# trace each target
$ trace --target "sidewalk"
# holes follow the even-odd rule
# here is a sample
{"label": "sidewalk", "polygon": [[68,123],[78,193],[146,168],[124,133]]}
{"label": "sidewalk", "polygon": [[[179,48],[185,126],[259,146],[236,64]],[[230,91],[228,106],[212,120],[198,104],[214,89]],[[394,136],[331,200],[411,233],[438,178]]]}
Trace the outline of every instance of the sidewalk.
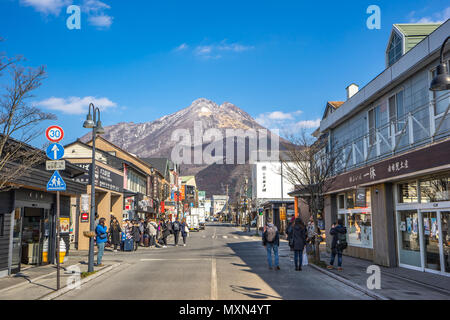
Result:
{"label": "sidewalk", "polygon": [[[443,276],[430,273],[417,271],[399,267],[390,268],[379,266],[381,273],[381,289],[375,289],[372,291],[393,300],[410,299],[429,299],[450,300],[450,277]],[[343,271],[337,271],[337,268],[328,271],[336,275],[352,282],[362,287],[367,288],[367,279],[371,274],[366,273],[367,269],[373,262],[347,256],[343,255]],[[330,259],[330,254],[322,250],[320,259],[328,264]],[[337,257],[334,265],[337,266]]]}
{"label": "sidewalk", "polygon": [[[49,294],[56,292],[57,285],[56,278],[57,269],[56,265],[44,265],[46,266],[30,267],[25,269],[19,273],[8,277],[0,278],[0,300],[34,300],[39,299]],[[87,251],[81,251],[71,250],[67,262],[61,264],[60,275],[60,284],[62,289],[67,285],[69,278],[87,271],[88,267],[87,263],[88,259],[87,255]],[[104,267],[93,267],[96,273],[115,264],[115,262],[104,260]],[[79,268],[77,274],[67,270],[70,267],[74,267]]]}

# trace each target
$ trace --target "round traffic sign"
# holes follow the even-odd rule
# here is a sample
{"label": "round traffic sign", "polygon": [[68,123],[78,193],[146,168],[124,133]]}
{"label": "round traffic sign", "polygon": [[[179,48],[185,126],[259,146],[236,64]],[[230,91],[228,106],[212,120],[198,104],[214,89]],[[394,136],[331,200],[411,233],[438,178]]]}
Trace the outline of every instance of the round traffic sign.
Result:
{"label": "round traffic sign", "polygon": [[49,127],[48,127],[46,131],[46,137],[49,141],[54,142],[58,142],[63,139],[64,135],[64,131],[63,130],[60,126],[54,125]]}

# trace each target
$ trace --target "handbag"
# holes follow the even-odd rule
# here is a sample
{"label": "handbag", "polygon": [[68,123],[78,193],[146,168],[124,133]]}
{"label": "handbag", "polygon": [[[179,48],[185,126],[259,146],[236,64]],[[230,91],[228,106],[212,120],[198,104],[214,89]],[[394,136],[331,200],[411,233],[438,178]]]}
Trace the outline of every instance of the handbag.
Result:
{"label": "handbag", "polygon": [[309,265],[308,264],[308,257],[306,252],[303,252],[302,265],[303,266]]}
{"label": "handbag", "polygon": [[185,227],[185,231],[184,229],[185,233],[189,233],[189,229],[186,225]]}

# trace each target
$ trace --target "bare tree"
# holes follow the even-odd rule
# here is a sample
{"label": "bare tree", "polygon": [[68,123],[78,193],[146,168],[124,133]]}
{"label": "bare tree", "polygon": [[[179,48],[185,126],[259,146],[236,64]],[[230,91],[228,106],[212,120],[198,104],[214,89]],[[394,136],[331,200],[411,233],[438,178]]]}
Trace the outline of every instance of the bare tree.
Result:
{"label": "bare tree", "polygon": [[[310,215],[314,218],[315,231],[320,234],[318,226],[318,213],[323,212],[324,206],[324,200],[323,196],[330,188],[334,180],[333,176],[337,155],[328,150],[328,140],[326,136],[322,136],[317,139],[303,131],[298,135],[290,135],[287,140],[292,144],[286,145],[286,149],[285,156],[280,156],[283,170],[283,176],[299,190],[303,195],[300,199],[308,205]],[[318,263],[320,260],[320,254],[319,249],[320,241],[315,241],[315,254],[314,258]]]}
{"label": "bare tree", "polygon": [[0,71],[8,72],[11,84],[2,89],[0,100],[0,190],[4,190],[11,187],[17,179],[27,173],[29,169],[44,160],[42,151],[31,147],[29,144],[39,135],[43,133],[43,129],[39,127],[42,121],[56,119],[56,116],[50,113],[45,113],[38,108],[29,104],[28,100],[33,97],[32,92],[41,86],[42,81],[46,75],[44,67],[33,68],[20,66],[20,63],[24,61],[22,57],[8,58],[6,54],[0,53]]}

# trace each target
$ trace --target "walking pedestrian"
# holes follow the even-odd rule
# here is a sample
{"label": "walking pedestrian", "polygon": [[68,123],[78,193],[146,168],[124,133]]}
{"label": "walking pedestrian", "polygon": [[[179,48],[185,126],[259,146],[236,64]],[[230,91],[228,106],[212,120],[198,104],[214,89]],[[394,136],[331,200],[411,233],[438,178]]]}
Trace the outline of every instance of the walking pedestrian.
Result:
{"label": "walking pedestrian", "polygon": [[170,230],[167,223],[163,220],[161,222],[161,228],[162,238],[163,248],[166,248],[167,246],[167,238],[170,234]]}
{"label": "walking pedestrian", "polygon": [[279,232],[276,226],[272,222],[270,218],[267,218],[267,224],[266,229],[262,236],[263,244],[267,251],[267,257],[269,268],[272,271],[272,251],[274,252],[275,266],[276,270],[280,270],[279,263],[278,249],[279,245]]}
{"label": "walking pedestrian", "polygon": [[329,234],[333,236],[331,250],[332,248],[331,254],[330,265],[326,267],[329,269],[333,269],[334,265],[334,261],[337,254],[338,258],[338,271],[342,271],[342,256],[343,250],[347,249],[347,241],[346,237],[347,229],[343,225],[342,219],[339,219],[338,222],[333,224]]}
{"label": "walking pedestrian", "polygon": [[294,256],[295,270],[300,271],[302,270],[303,252],[306,242],[307,235],[306,228],[303,222],[299,217],[295,221],[294,227],[290,231],[290,239],[289,243],[290,247],[294,250]]}
{"label": "walking pedestrian", "polygon": [[289,256],[290,261],[294,261],[293,251],[294,251],[292,246],[289,244],[291,244],[291,240],[292,232],[294,225],[295,221],[295,217],[296,216],[292,217],[287,228],[286,227],[287,238],[289,245],[290,249]]}
{"label": "walking pedestrian", "polygon": [[143,246],[144,246],[145,230],[144,220],[143,219],[139,219],[138,224],[139,229],[140,233],[140,245]]}
{"label": "walking pedestrian", "polygon": [[149,220],[147,224],[147,228],[149,237],[149,247],[156,246],[156,238],[158,225],[157,227],[156,223],[151,220]]}
{"label": "walking pedestrian", "polygon": [[174,222],[173,222],[171,226],[173,231],[174,237],[174,246],[176,246],[178,245],[180,230],[181,232],[181,225],[179,221],[178,220],[178,216]]}
{"label": "walking pedestrian", "polygon": [[318,234],[316,231],[316,227],[315,225],[313,216],[312,215],[309,219],[307,226],[307,246],[306,244],[307,253],[314,255],[315,249],[315,241],[317,240],[317,236]]}
{"label": "walking pedestrian", "polygon": [[122,231],[118,221],[116,218],[113,218],[110,229],[110,233],[111,243],[114,247],[114,252],[117,252],[117,248],[120,244],[121,240],[121,233]]}
{"label": "walking pedestrian", "polygon": [[97,266],[101,267],[103,266],[102,261],[102,259],[104,252],[105,245],[107,241],[107,228],[105,225],[105,218],[101,218],[99,219],[99,223],[97,226],[95,230],[96,234],[96,241],[98,249],[97,260]]}
{"label": "walking pedestrian", "polygon": [[188,235],[189,231],[189,228],[186,222],[186,219],[183,219],[181,225],[180,223],[181,235],[183,239],[183,246],[186,246],[186,239]]}
{"label": "walking pedestrian", "polygon": [[134,221],[134,223],[132,227],[132,232],[131,230],[132,237],[134,241],[135,246],[134,251],[137,251],[139,244],[141,236],[140,232],[139,225],[138,221]]}

